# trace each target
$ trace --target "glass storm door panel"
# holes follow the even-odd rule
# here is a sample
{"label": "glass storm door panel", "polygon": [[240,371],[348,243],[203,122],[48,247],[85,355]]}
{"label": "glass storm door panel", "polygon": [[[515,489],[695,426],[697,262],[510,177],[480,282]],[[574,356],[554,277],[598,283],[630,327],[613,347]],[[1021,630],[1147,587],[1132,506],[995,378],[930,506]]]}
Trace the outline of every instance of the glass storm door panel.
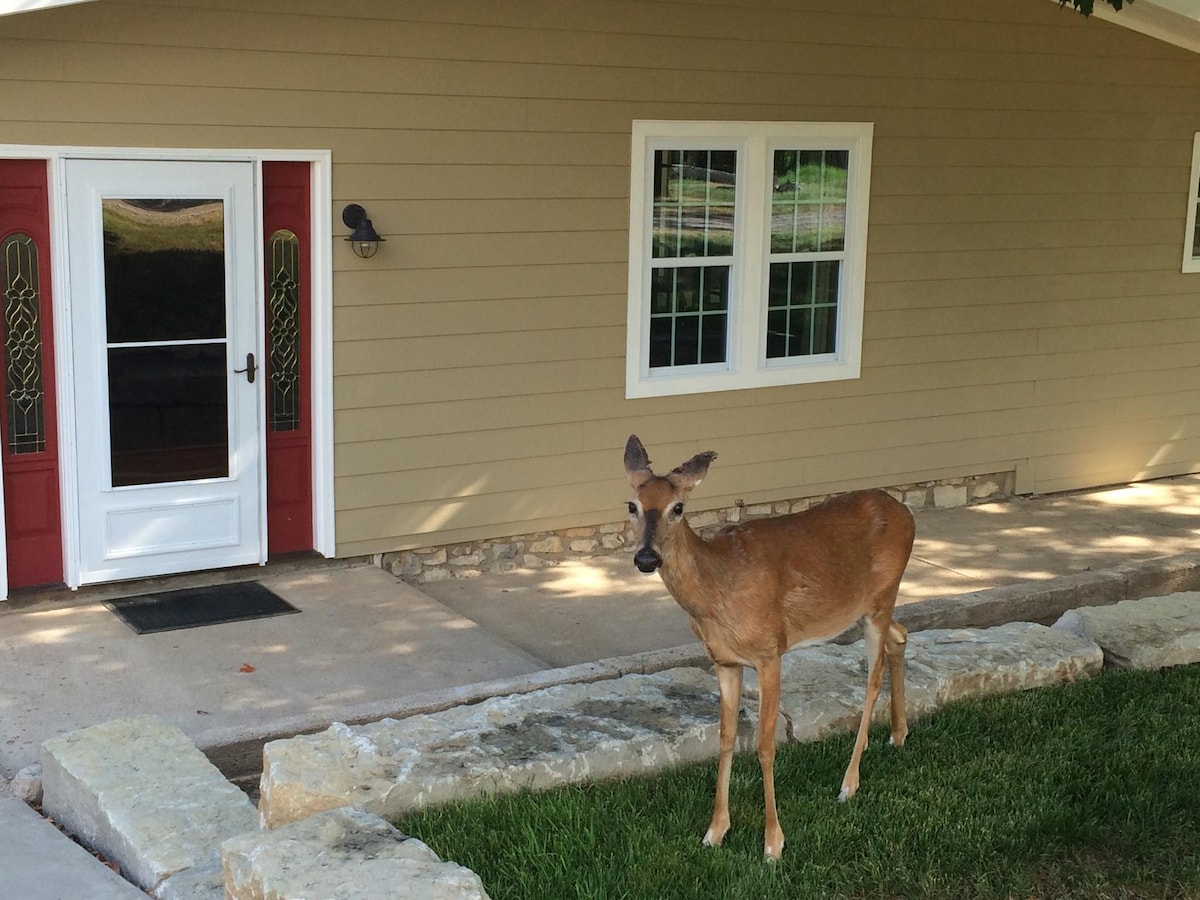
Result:
{"label": "glass storm door panel", "polygon": [[262,382],[253,378],[258,350],[253,167],[249,163],[150,161],[70,160],[66,164],[78,485],[80,582],[87,583],[260,562],[264,559],[259,401]]}

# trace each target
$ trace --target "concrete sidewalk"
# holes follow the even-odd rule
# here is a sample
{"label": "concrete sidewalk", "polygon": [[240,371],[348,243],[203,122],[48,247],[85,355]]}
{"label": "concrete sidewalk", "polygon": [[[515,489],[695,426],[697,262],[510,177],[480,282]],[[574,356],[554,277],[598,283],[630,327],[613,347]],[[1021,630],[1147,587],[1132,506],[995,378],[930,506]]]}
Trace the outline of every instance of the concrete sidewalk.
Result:
{"label": "concrete sidewalk", "polygon": [[[323,729],[332,721],[358,722],[448,706],[563,680],[603,677],[616,658],[639,654],[703,656],[684,615],[666,593],[657,576],[643,576],[622,556],[412,588],[372,565],[327,564],[217,573],[208,580],[259,580],[303,611],[297,615],[138,636],[102,604],[114,595],[182,586],[177,580],[65,592],[0,605],[0,776],[8,777],[37,760],[40,744],[52,736],[119,717],[150,713],[180,728],[230,774],[246,774],[261,757],[262,739]],[[905,613],[954,609],[970,595],[993,588],[1015,597],[1094,572],[1193,553],[1200,549],[1200,474],[1108,489],[917,513],[917,544],[900,594]],[[54,870],[66,839],[10,808],[0,808],[1,825],[22,835],[0,843],[0,871],[21,871],[34,882]],[[49,878],[30,898],[84,895]]]}

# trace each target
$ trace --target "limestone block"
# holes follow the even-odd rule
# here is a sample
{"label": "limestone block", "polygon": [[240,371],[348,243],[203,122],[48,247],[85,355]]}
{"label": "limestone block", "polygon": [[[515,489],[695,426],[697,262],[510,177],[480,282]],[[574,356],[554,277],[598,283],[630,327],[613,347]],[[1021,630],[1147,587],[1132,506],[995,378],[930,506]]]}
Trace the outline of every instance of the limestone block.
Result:
{"label": "limestone block", "polygon": [[933,490],[934,496],[934,505],[939,509],[960,507],[967,504],[967,489],[965,485],[946,485],[935,485]]}
{"label": "limestone block", "polygon": [[442,860],[426,845],[401,833],[381,818],[349,807],[323,812],[270,832],[249,834],[227,840],[222,847],[225,890],[230,900],[300,900],[304,898],[341,898],[367,900],[487,900],[487,894],[479,877],[467,868]]}
{"label": "limestone block", "polygon": [[179,872],[164,879],[158,886],[153,895],[158,900],[226,900],[221,859],[218,852],[202,864]]}
{"label": "limestone block", "polygon": [[40,764],[34,763],[19,770],[12,779],[8,787],[12,795],[31,805],[38,806],[42,801],[42,777]]}
{"label": "limestone block", "polygon": [[[1089,640],[1031,623],[1017,622],[995,627],[933,630],[910,634],[906,652],[906,713],[914,719],[957,699],[1026,689],[1073,680],[1100,672],[1102,660],[1099,648]],[[864,640],[848,645],[825,644],[797,649],[783,656],[781,708],[788,722],[790,740],[816,741],[833,732],[857,729],[866,695],[867,666]],[[885,723],[890,715],[887,678],[873,720]],[[757,698],[757,685],[752,673],[747,673],[746,692]]]}
{"label": "limestone block", "polygon": [[1054,625],[1054,629],[1085,636],[1102,646],[1106,666],[1117,668],[1154,669],[1200,662],[1200,592],[1179,592],[1170,595],[1123,601],[1111,606],[1099,607],[1085,607],[1067,611]]}
{"label": "limestone block", "polygon": [[452,580],[454,576],[448,569],[442,568],[431,567],[425,569],[417,579],[419,583],[426,584],[437,583]]}
{"label": "limestone block", "polygon": [[[397,721],[390,719],[353,727],[338,723],[321,733],[271,742],[265,746],[259,808],[262,822],[271,829],[327,809],[350,805],[391,819],[410,809],[472,796],[644,773],[717,756],[719,710],[715,677],[699,668],[677,668],[649,675],[636,674],[587,684],[566,684]],[[754,726],[744,716],[741,731],[747,747]],[[776,721],[777,740],[786,733]]]}
{"label": "limestone block", "polygon": [[214,857],[224,839],[258,827],[255,811],[247,796],[224,777],[181,731],[149,715],[104,723],[53,738],[42,745],[44,811],[91,847],[119,864],[126,878],[151,891],[165,878]]}
{"label": "limestone block", "polygon": [[563,543],[561,538],[557,535],[550,535],[540,540],[530,543],[529,549],[530,553],[536,554],[541,553],[563,553]]}

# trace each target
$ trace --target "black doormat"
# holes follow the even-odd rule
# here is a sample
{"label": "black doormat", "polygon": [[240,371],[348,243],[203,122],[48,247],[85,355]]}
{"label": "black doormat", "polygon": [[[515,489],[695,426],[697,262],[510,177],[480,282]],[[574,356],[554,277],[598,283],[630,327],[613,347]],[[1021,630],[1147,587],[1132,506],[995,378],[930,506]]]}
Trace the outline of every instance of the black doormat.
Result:
{"label": "black doormat", "polygon": [[110,601],[105,604],[138,634],[152,633],[296,613],[300,611],[257,582],[241,582],[229,584],[170,591]]}

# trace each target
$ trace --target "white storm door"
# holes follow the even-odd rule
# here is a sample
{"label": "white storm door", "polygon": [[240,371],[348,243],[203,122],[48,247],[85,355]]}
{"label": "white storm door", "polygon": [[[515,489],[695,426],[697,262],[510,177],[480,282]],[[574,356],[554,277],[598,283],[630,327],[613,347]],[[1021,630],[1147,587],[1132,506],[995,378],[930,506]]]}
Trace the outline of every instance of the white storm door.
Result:
{"label": "white storm door", "polygon": [[254,165],[246,162],[69,159],[65,165],[78,501],[79,582],[89,583],[265,562],[259,401],[262,378],[252,378],[258,347]]}

